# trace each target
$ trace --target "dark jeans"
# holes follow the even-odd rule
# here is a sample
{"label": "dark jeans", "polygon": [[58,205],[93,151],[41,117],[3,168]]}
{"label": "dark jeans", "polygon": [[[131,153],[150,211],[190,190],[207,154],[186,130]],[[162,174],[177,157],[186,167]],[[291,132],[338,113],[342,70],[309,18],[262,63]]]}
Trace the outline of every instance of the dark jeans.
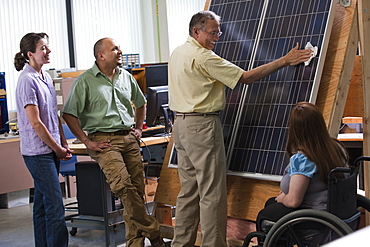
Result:
{"label": "dark jeans", "polygon": [[63,201],[58,175],[59,165],[59,161],[53,152],[49,154],[32,156],[23,156],[24,161],[34,180],[34,196],[33,217],[34,233],[35,247],[63,247],[68,246],[68,232],[64,218],[65,211]]}

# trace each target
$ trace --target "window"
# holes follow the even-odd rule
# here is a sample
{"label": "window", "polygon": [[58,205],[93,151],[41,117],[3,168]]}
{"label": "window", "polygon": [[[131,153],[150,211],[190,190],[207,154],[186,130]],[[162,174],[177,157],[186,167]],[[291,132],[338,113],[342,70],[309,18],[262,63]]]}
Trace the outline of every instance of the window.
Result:
{"label": "window", "polygon": [[[91,67],[95,59],[93,55],[93,46],[98,39],[105,37],[111,37],[117,40],[123,53],[139,53],[141,63],[167,62],[167,55],[162,58],[163,61],[157,61],[155,38],[157,30],[155,4],[165,6],[167,10],[168,30],[168,40],[161,40],[162,50],[172,50],[186,41],[188,34],[188,26],[191,16],[204,8],[205,0],[77,0],[70,0],[72,6],[75,64],[77,69],[87,69]],[[51,51],[51,63],[44,66],[43,69],[54,68],[58,70],[70,67],[66,10],[66,0],[1,0],[0,31],[0,46],[2,53],[0,57],[0,71],[5,72],[8,107],[8,111],[16,111],[15,91],[19,74],[15,69],[13,62],[15,54],[19,51],[19,42],[26,33],[33,32],[44,32],[48,34]]]}
{"label": "window", "polygon": [[20,51],[19,42],[24,35],[30,32],[46,32],[49,36],[49,43],[51,51],[51,63],[44,66],[43,69],[56,68],[64,68],[69,67],[69,57],[67,52],[68,48],[67,41],[67,31],[65,5],[65,0],[16,0],[1,0],[0,29],[0,33],[1,37],[0,42],[1,51],[0,62],[0,71],[5,73],[7,95],[8,111],[16,111],[15,91],[19,74],[15,69],[14,64],[14,57],[16,53]]}
{"label": "window", "polygon": [[76,65],[77,69],[86,69],[91,68],[95,59],[93,55],[93,47],[96,41],[101,38],[108,37],[114,38],[120,44],[123,54],[136,53],[141,54],[143,49],[142,37],[141,10],[141,5],[142,1],[132,0],[72,0],[75,43]]}
{"label": "window", "polygon": [[205,2],[204,0],[184,0],[180,1],[176,0],[167,0],[167,12],[168,26],[169,44],[169,48],[171,53],[177,46],[182,45],[186,41],[189,34],[188,29],[189,31],[189,23],[192,16],[199,11],[204,10]]}

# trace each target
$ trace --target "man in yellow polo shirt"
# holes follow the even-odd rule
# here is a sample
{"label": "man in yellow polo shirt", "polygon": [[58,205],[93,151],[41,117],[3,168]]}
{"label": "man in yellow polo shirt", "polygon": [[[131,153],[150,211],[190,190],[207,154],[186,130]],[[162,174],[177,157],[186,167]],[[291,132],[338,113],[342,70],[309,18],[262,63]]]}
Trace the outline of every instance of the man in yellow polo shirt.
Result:
{"label": "man in yellow polo shirt", "polygon": [[298,64],[308,60],[311,56],[311,50],[298,50],[298,44],[286,55],[274,61],[251,70],[247,72],[215,54],[212,50],[221,33],[220,28],[220,17],[210,11],[202,11],[192,16],[189,26],[189,36],[186,42],[174,50],[169,61],[169,108],[176,113],[174,132],[175,147],[178,153],[178,172],[182,188],[177,198],[175,235],[172,243],[173,247],[180,247],[194,246],[199,221],[202,229],[202,246],[219,247],[226,247],[227,202],[226,179],[226,162],[222,129],[217,113],[225,107],[225,86],[232,89],[239,83],[249,84],[269,75],[286,66]]}

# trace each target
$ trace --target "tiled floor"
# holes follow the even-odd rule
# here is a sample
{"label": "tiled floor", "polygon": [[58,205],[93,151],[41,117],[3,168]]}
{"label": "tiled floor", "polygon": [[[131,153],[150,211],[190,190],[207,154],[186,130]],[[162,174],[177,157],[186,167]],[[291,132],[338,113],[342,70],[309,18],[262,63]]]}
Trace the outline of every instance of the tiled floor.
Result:
{"label": "tiled floor", "polygon": [[[33,203],[8,209],[0,209],[0,247],[34,247],[32,217],[32,213]],[[95,230],[79,228],[78,227],[76,236],[69,236],[69,247],[105,247],[105,236],[103,230]],[[119,224],[115,229],[116,242],[118,247],[125,247],[125,233],[124,224]],[[65,199],[65,204],[77,200],[74,198]],[[149,241],[147,238],[144,246],[151,246]],[[168,247],[170,245],[169,240],[165,239]],[[71,211],[66,214],[72,214],[77,212]]]}
{"label": "tiled floor", "polygon": [[[0,247],[29,247],[34,246],[33,236],[32,215],[32,209],[33,205],[31,202],[30,204],[9,209],[0,209]],[[100,230],[94,230],[78,228],[76,236],[70,236],[69,241],[69,247],[101,247],[105,246],[105,240],[104,231]],[[125,234],[124,225],[120,224],[115,229],[116,240],[119,247],[125,247]],[[65,204],[74,200],[74,198],[72,198],[65,200]],[[151,246],[149,240],[146,239],[145,246]],[[75,211],[70,213],[76,213]]]}

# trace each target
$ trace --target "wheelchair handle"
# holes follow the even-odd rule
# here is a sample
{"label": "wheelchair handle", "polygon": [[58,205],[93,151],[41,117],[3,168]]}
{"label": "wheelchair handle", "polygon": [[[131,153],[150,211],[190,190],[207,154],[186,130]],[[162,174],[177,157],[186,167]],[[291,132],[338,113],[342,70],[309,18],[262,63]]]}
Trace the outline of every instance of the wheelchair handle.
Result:
{"label": "wheelchair handle", "polygon": [[338,167],[333,169],[329,172],[328,177],[329,182],[333,177],[334,179],[334,174],[337,173],[347,173],[351,174],[352,169],[348,167]]}
{"label": "wheelchair handle", "polygon": [[370,157],[368,156],[361,156],[357,158],[354,162],[354,166],[357,167],[358,167],[361,161],[370,161]]}

